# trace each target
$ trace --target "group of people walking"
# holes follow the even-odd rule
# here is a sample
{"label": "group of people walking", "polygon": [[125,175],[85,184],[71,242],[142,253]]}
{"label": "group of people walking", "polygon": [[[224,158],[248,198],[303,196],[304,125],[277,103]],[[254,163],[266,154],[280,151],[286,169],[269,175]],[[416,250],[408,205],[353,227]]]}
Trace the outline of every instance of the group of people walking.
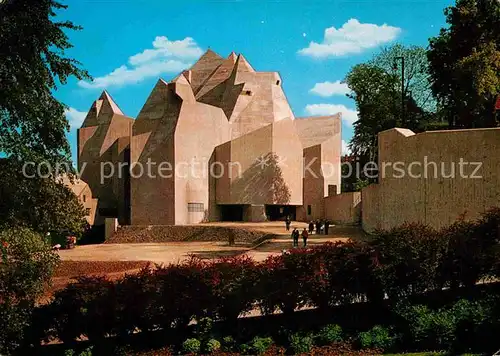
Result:
{"label": "group of people walking", "polygon": [[324,231],[324,235],[328,235],[328,232],[330,224],[331,224],[329,220],[322,220],[318,219],[314,222],[315,221],[310,221],[308,226],[310,235],[315,229],[317,235],[318,234],[322,234]]}
{"label": "group of people walking", "polygon": [[[291,234],[293,241],[293,247],[298,247],[298,240],[301,235],[303,242],[303,247],[307,247],[307,240],[310,234],[312,234],[315,230],[317,234],[322,234],[323,231],[325,235],[328,235],[329,225],[330,227],[330,221],[317,219],[316,221],[310,221],[307,228],[303,228],[302,233],[296,228],[294,228]],[[285,222],[286,230],[289,231],[291,224],[291,220],[289,216],[286,216]]]}

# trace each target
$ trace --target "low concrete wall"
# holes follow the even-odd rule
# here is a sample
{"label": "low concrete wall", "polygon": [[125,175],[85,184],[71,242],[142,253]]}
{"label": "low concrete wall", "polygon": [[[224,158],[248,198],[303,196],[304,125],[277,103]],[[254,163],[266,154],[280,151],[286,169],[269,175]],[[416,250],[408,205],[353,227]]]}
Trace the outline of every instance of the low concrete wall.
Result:
{"label": "low concrete wall", "polygon": [[361,192],[349,192],[331,196],[324,198],[325,218],[330,220],[334,223],[339,224],[359,224],[361,217]]}

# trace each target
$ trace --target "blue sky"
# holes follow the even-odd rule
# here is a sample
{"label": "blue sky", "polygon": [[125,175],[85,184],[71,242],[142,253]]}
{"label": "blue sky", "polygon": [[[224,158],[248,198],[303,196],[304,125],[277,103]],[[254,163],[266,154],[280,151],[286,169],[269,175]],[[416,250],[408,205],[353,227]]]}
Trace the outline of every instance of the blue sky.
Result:
{"label": "blue sky", "polygon": [[170,80],[183,68],[192,64],[208,47],[225,57],[232,51],[243,54],[257,71],[278,71],[283,79],[283,86],[292,109],[297,117],[343,112],[343,140],[347,143],[352,136],[352,123],[356,118],[355,103],[345,96],[345,87],[339,83],[352,66],[370,59],[382,46],[398,43],[427,46],[429,37],[435,36],[445,24],[443,9],[454,2],[433,0],[425,1],[361,1],[249,1],[221,1],[109,0],[105,1],[67,0],[69,8],[58,16],[83,26],[83,31],[69,33],[74,47],[66,53],[79,60],[95,79],[92,84],[71,80],[56,92],[56,97],[70,107],[67,114],[72,127],[69,136],[74,159],[76,150],[76,131],[92,103],[106,88],[126,115],[136,117],[158,78]]}

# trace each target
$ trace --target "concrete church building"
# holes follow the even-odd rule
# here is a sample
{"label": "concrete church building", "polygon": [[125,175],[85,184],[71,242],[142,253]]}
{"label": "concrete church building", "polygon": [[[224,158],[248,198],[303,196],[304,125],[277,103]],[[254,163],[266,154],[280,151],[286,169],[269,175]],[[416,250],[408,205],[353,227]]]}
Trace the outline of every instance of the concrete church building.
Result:
{"label": "concrete church building", "polygon": [[159,79],[135,120],[124,115],[106,91],[93,104],[78,133],[78,165],[80,169],[85,165],[81,178],[88,183],[98,202],[99,216],[118,217],[120,224],[148,225],[187,224],[205,221],[256,221],[279,219],[286,215],[302,221],[324,217],[324,197],[340,194],[341,114],[325,117],[295,118],[283,91],[282,80],[277,72],[256,72],[242,55],[231,54],[225,59],[209,49],[193,66],[168,83]]}

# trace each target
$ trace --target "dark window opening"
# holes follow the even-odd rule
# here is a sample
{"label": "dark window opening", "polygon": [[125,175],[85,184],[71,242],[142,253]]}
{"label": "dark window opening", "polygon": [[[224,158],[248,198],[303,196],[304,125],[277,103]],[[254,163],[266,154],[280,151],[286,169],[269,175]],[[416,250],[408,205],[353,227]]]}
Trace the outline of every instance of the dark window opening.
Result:
{"label": "dark window opening", "polygon": [[243,205],[221,205],[219,206],[220,210],[220,220],[223,221],[243,221]]}
{"label": "dark window opening", "polygon": [[86,195],[83,195],[83,202],[86,202]]}
{"label": "dark window opening", "polygon": [[85,216],[90,216],[91,212],[91,208],[86,208],[85,211]]}
{"label": "dark window opening", "polygon": [[280,80],[277,80],[276,83],[276,85],[280,85]]}
{"label": "dark window opening", "polygon": [[249,90],[247,90],[246,92],[245,90],[245,95],[251,96],[252,94],[253,93]]}
{"label": "dark window opening", "polygon": [[311,215],[312,211],[311,205],[308,205],[307,208],[307,214],[310,215]]}
{"label": "dark window opening", "polygon": [[284,220],[288,217],[292,220],[296,220],[296,208],[295,206],[285,205],[266,205],[265,210],[266,208],[266,214],[267,218],[271,221]]}

